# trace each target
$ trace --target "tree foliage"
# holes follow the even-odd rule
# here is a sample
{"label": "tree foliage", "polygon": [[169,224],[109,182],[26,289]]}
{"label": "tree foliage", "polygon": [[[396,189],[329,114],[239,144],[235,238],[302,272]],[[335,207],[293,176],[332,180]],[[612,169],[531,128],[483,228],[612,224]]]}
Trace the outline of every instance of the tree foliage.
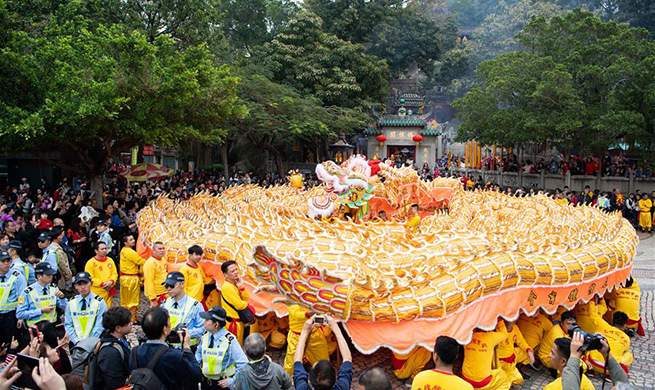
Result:
{"label": "tree foliage", "polygon": [[[611,21],[606,22],[586,11],[575,10],[563,17],[554,17],[549,21],[545,18],[533,18],[517,37],[526,52],[503,55],[480,65],[478,73],[482,85],[473,89],[456,103],[465,122],[462,138],[477,138],[485,142],[500,142],[499,134],[506,132],[509,140],[517,144],[526,144],[530,139],[519,136],[522,131],[534,138],[533,142],[558,142],[567,147],[575,147],[582,152],[602,153],[611,145],[619,141],[626,142],[634,148],[652,150],[652,140],[655,133],[655,45],[649,41],[647,31]],[[516,67],[505,70],[503,60]],[[558,121],[549,121],[550,115],[556,115]]]}
{"label": "tree foliage", "polygon": [[185,140],[218,141],[224,134],[221,124],[228,118],[243,116],[246,112],[244,107],[236,104],[236,87],[239,79],[231,75],[228,66],[216,66],[210,53],[201,45],[180,50],[173,39],[165,35],[159,36],[150,43],[147,36],[137,31],[127,33],[118,25],[108,27],[100,25],[93,31],[84,28],[72,29],[70,25],[51,23],[38,38],[18,30],[1,52],[0,131],[5,146],[38,153],[53,150],[66,150],[62,157],[70,169],[92,174],[100,174],[111,156],[139,144],[175,145]]}
{"label": "tree foliage", "polygon": [[311,13],[302,13],[269,42],[265,44],[263,50],[258,56],[271,70],[273,80],[294,87],[303,94],[318,97],[324,106],[334,106],[351,108],[366,111],[373,102],[381,101],[386,94],[387,68],[385,62],[374,56],[364,54],[362,47],[321,31],[321,19]]}

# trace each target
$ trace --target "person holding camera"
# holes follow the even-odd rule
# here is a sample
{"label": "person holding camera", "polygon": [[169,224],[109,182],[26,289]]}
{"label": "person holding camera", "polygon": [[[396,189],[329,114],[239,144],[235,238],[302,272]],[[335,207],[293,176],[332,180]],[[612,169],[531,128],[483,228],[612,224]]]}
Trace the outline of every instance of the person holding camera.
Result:
{"label": "person holding camera", "polygon": [[[561,381],[561,385],[565,389],[580,389],[585,390],[584,383],[586,377],[581,375],[580,364],[580,360],[584,352],[585,336],[579,332],[575,332],[570,343],[570,357],[562,372]],[[622,367],[614,358],[610,353],[610,346],[605,338],[601,338],[600,342],[602,346],[599,351],[603,356],[607,364],[607,368],[613,384],[613,390],[629,390],[634,388],[629,383],[628,376]],[[557,387],[549,388],[547,387],[543,390],[548,390],[557,389]]]}
{"label": "person holding camera", "polygon": [[[304,325],[312,316],[310,311],[306,308],[296,304],[288,305],[289,319],[289,331],[287,335],[287,348],[284,363],[284,369],[289,375],[293,375],[294,357],[302,330]],[[329,332],[325,326],[316,326],[311,329],[311,333],[306,344],[303,361],[307,361],[312,365],[321,360],[329,360],[330,351],[327,339]]]}
{"label": "person holding camera", "polygon": [[146,367],[157,353],[160,348],[166,348],[154,367],[153,371],[164,387],[171,390],[176,388],[195,389],[202,378],[202,371],[190,348],[190,338],[188,332],[178,332],[182,343],[182,350],[170,347],[166,344],[166,340],[170,334],[172,329],[168,312],[160,307],[152,307],[144,314],[142,328],[149,341],[133,349],[131,364],[132,369]]}
{"label": "person holding camera", "polygon": [[[185,328],[190,335],[191,340],[190,345],[193,346],[197,344],[199,338],[204,332],[203,321],[200,315],[204,310],[202,304],[185,293],[185,277],[181,272],[175,271],[169,273],[163,283],[168,293],[169,297],[162,303],[162,308],[168,311],[170,317],[171,325],[175,331]],[[169,344],[180,347],[180,340],[169,340]]]}
{"label": "person holding camera", "polygon": [[248,359],[242,349],[235,336],[231,333],[224,329],[228,318],[224,308],[216,306],[207,311],[199,314],[204,320],[204,328],[207,332],[202,336],[195,355],[197,362],[202,365],[202,371],[203,379],[201,385],[202,390],[210,390],[227,389],[232,387],[235,375],[248,364]]}
{"label": "person holding camera", "polygon": [[[294,386],[296,390],[308,390],[311,388],[318,390],[349,390],[351,386],[353,372],[351,352],[338,324],[332,317],[325,315],[324,317],[314,316],[304,323],[297,347],[294,357]],[[314,326],[319,324],[316,318],[325,320],[336,337],[340,353],[343,359],[343,362],[338,372],[335,372],[335,368],[329,360],[321,360],[313,365],[309,374],[308,374],[303,365],[303,358],[307,341]]]}
{"label": "person holding camera", "polygon": [[[573,382],[573,388],[571,385],[570,373],[567,373],[567,377],[560,377],[557,378],[552,382],[544,387],[544,390],[560,390],[567,389],[594,390],[595,388],[592,382],[582,373],[583,369],[580,365],[580,358],[584,352],[580,350],[584,341],[584,336],[577,330],[573,335],[576,340],[576,345],[572,344],[572,339],[563,337],[555,339],[552,347],[549,353],[550,362],[550,366],[556,369],[560,375],[563,375],[563,370],[570,365],[569,371],[573,370],[577,371],[577,382]],[[563,382],[565,378],[568,380]]]}

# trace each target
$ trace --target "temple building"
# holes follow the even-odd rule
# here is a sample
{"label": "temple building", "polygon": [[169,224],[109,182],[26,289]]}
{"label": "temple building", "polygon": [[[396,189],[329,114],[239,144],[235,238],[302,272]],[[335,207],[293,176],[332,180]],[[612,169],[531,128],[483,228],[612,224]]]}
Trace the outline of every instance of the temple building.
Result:
{"label": "temple building", "polygon": [[376,114],[378,119],[374,126],[371,126],[364,131],[368,138],[367,147],[367,154],[370,158],[377,157],[382,160],[389,158],[393,159],[395,163],[404,163],[413,164],[419,169],[426,161],[431,168],[435,166],[435,161],[442,156],[441,127],[435,119],[431,119],[431,112],[423,113],[425,105],[423,98],[416,94],[407,93],[402,95],[393,105],[394,114]]}

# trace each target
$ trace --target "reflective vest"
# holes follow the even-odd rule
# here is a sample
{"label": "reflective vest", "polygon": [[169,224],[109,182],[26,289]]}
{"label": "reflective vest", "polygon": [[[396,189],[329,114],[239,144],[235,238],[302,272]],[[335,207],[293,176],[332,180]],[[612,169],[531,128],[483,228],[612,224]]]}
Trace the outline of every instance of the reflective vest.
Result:
{"label": "reflective vest", "polygon": [[214,337],[209,331],[202,336],[202,371],[204,376],[210,379],[218,380],[230,377],[236,375],[236,367],[233,363],[224,370],[223,369],[224,362],[226,362],[229,358],[229,351],[231,341],[234,337],[229,334],[225,336],[218,347],[208,348],[210,337]]}
{"label": "reflective vest", "polygon": [[100,300],[98,300],[96,296],[90,299],[91,302],[85,311],[80,310],[80,305],[81,303],[79,299],[75,299],[70,302],[70,309],[71,319],[79,341],[89,337],[95,323],[100,305]]}
{"label": "reflective vest", "polygon": [[[181,323],[186,325],[186,321],[189,314],[195,302],[198,302],[187,296],[187,298],[184,306],[181,308],[174,309],[173,305],[175,302],[174,298],[171,297],[167,298],[163,305],[163,308],[168,311],[170,318],[171,325],[171,329],[174,329],[177,325]],[[190,345],[196,345],[198,341],[195,339],[191,339]],[[175,346],[179,346],[181,344],[171,344]]]}
{"label": "reflective vest", "polygon": [[22,267],[23,268],[25,280],[29,283],[29,275],[30,277],[29,267],[25,262],[20,259],[17,260],[21,261],[22,265],[16,262],[11,268],[15,268],[18,269],[18,267]]}
{"label": "reflective vest", "polygon": [[4,312],[16,310],[17,306],[17,301],[9,302],[9,295],[17,278],[17,277],[13,271],[10,275],[4,275],[9,277],[2,283],[0,283],[0,310]]}
{"label": "reflective vest", "polygon": [[[41,294],[43,288],[40,284],[37,288],[32,288],[28,293],[34,303],[36,308],[40,309],[51,305],[56,306],[57,301],[56,297],[53,292],[54,287],[49,287],[49,294],[45,295]],[[27,320],[28,325],[33,325],[43,320],[47,320],[53,323],[56,321],[56,315],[57,317],[56,309],[54,309],[48,313],[43,313],[39,316],[31,320]]]}

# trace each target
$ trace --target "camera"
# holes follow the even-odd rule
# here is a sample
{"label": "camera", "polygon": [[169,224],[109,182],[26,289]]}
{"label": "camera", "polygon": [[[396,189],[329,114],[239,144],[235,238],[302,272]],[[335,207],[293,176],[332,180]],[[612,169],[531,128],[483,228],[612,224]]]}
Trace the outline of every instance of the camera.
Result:
{"label": "camera", "polygon": [[[183,330],[184,324],[180,322],[175,328],[171,330],[171,333],[167,336],[166,341],[169,344],[181,344],[183,341],[183,339],[186,335],[185,331]],[[181,335],[177,333],[181,331]],[[179,338],[182,337],[182,339]]]}
{"label": "camera", "polygon": [[324,324],[325,322],[325,317],[323,316],[315,316],[314,319],[314,323],[317,324]]}
{"label": "camera", "polygon": [[598,334],[587,333],[582,330],[578,324],[572,324],[568,332],[569,337],[573,338],[573,334],[577,332],[583,335],[584,339],[583,345],[579,348],[580,352],[595,350],[599,350],[603,347],[601,341],[605,339],[602,335]]}

